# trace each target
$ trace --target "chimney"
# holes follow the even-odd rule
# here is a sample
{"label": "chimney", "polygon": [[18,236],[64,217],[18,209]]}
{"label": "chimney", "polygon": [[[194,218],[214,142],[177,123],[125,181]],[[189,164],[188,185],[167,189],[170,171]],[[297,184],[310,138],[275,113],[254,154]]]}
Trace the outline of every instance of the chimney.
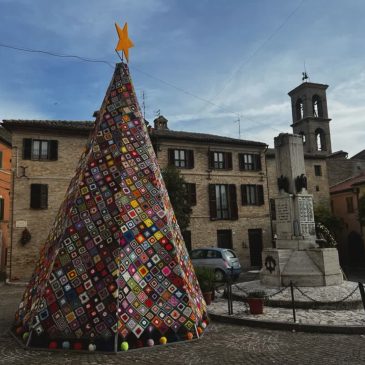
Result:
{"label": "chimney", "polygon": [[168,121],[166,118],[161,115],[162,116],[157,117],[154,121],[154,129],[157,130],[168,130],[168,129],[167,125]]}

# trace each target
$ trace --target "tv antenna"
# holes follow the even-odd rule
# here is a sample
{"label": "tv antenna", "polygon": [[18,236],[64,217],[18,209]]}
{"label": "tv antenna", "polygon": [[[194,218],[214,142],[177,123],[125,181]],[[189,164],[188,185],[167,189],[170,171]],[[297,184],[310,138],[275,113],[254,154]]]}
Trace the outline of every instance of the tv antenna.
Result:
{"label": "tv antenna", "polygon": [[143,89],[142,91],[142,103],[143,117],[145,120],[146,104],[145,99],[146,99],[145,95],[145,91]]}
{"label": "tv antenna", "polygon": [[238,131],[239,139],[241,139],[241,119],[240,115],[238,115],[238,119],[234,121],[236,122],[234,123],[238,123]]}

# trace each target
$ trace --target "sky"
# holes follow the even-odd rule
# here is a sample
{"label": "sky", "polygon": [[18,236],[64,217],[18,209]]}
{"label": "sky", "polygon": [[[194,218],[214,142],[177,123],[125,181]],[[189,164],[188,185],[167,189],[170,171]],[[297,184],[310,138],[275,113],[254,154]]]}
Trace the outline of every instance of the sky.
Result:
{"label": "sky", "polygon": [[[114,50],[118,40],[114,24],[128,22],[129,34],[135,45],[130,51],[130,70],[140,104],[144,106],[146,119],[152,124],[158,112],[167,118],[170,129],[214,134],[263,142],[272,147],[274,137],[283,132],[291,132],[291,103],[287,93],[302,82],[302,72],[306,70],[311,82],[328,84],[327,99],[331,130],[333,151],[344,150],[351,156],[364,149],[365,133],[365,1],[361,0],[82,0],[75,1],[23,0],[0,0],[0,119],[92,120],[93,112],[99,109],[113,73],[113,65],[120,60]],[[42,53],[15,50],[7,46],[26,49],[40,50],[63,55],[73,55],[106,62],[85,62],[75,58],[55,57]]]}

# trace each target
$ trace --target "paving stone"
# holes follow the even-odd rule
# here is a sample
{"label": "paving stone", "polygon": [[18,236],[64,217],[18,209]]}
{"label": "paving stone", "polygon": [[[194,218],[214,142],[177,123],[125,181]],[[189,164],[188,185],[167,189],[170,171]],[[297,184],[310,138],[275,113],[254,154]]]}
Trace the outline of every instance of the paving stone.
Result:
{"label": "paving stone", "polygon": [[203,338],[196,341],[165,346],[157,346],[153,348],[131,351],[118,355],[94,353],[56,352],[29,350],[22,349],[18,344],[7,332],[12,322],[14,313],[23,291],[23,287],[0,286],[0,364],[33,365],[82,365],[147,364],[250,364],[301,364],[301,365],[326,363],[326,365],[343,364],[365,364],[365,336],[359,335],[342,335],[305,333],[267,330],[212,322],[207,332]]}

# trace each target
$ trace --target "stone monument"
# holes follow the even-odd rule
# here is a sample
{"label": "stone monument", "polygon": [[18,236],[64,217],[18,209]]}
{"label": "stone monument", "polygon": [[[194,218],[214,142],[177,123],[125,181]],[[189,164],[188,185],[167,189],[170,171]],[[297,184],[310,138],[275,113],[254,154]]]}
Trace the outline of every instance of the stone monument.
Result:
{"label": "stone monument", "polygon": [[262,255],[263,267],[260,273],[261,283],[268,286],[287,286],[291,281],[298,286],[321,286],[338,285],[343,282],[343,277],[339,262],[337,248],[319,248],[316,242],[316,237],[313,207],[313,197],[307,191],[307,182],[305,170],[302,136],[289,134],[281,134],[274,139],[275,149],[276,166],[278,179],[279,197],[275,199],[277,240],[275,248],[264,249]]}

